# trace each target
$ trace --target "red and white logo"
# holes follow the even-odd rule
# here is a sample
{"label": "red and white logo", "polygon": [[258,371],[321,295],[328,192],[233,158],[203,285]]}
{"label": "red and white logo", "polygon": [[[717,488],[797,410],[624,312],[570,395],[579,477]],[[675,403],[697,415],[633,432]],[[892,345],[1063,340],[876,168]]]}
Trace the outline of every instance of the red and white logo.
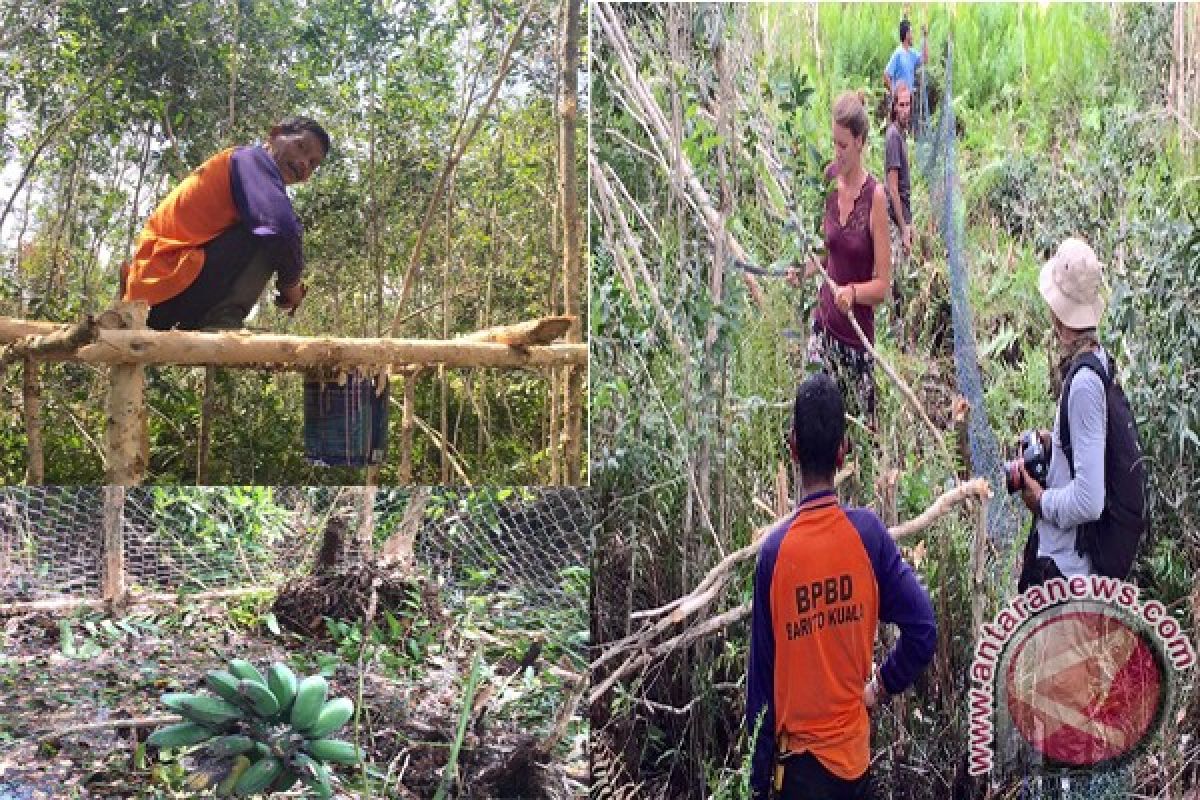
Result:
{"label": "red and white logo", "polygon": [[1140,601],[1138,588],[1117,579],[1093,575],[1054,579],[1014,597],[980,633],[970,671],[969,702],[969,773],[976,776],[992,771],[998,758],[1007,762],[1016,756],[1014,730],[1049,770],[1105,769],[1133,755],[1154,736],[1169,712],[1176,673],[1194,666],[1198,657],[1180,623],[1158,600]]}
{"label": "red and white logo", "polygon": [[1018,632],[1011,643],[1011,655],[1002,674],[1004,701],[1011,720],[1024,739],[1051,764],[1072,768],[1097,766],[1127,756],[1152,732],[1166,702],[1166,673],[1147,634],[1138,631],[1113,607],[1089,602],[1087,610],[1059,609],[1037,618]]}

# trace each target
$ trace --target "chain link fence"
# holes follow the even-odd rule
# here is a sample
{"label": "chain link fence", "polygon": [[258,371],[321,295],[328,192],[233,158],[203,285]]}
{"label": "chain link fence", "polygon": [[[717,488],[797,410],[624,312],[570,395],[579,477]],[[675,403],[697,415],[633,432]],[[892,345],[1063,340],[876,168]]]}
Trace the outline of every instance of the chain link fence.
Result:
{"label": "chain link fence", "polygon": [[[274,587],[310,569],[332,516],[356,520],[361,489],[310,487],[132,488],[109,500],[110,512],[119,514],[120,538],[115,540],[105,536],[106,487],[16,487],[0,490],[0,604],[59,601],[84,603],[101,599],[107,565],[114,562],[112,541],[120,541],[124,584],[135,597],[140,593],[190,594],[253,587]],[[428,491],[413,539],[415,562],[439,584],[443,604],[453,608],[471,593],[504,594],[519,608],[583,608],[588,584],[587,557],[590,550],[591,506],[586,488],[494,488],[477,490],[437,488]],[[414,492],[400,489],[378,489],[373,502],[373,546],[383,545],[403,523]]]}

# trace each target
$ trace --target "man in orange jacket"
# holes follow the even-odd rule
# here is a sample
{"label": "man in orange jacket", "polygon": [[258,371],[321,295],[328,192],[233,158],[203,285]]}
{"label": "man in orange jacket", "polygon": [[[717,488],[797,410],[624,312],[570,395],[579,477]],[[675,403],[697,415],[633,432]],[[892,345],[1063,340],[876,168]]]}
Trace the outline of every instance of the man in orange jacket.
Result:
{"label": "man in orange jacket", "polygon": [[[844,406],[839,389],[828,375],[820,372],[800,385],[795,400],[790,448],[800,470],[806,494],[794,513],[766,533],[758,558],[754,582],[746,714],[748,730],[758,732],[753,745],[751,787],[755,800],[767,798],[774,779],[777,797],[786,800],[871,797],[868,710],[910,686],[933,657],[937,629],[930,600],[878,516],[868,509],[842,507],[833,486],[835,472],[846,456]],[[877,671],[872,669],[873,648],[879,622],[895,623],[900,629],[899,641]]]}
{"label": "man in orange jacket", "polygon": [[288,117],[272,128],[264,145],[226,149],[209,159],[175,187],[154,211],[138,239],[132,264],[122,271],[122,297],[127,301],[145,300],[150,307],[148,326],[157,330],[241,327],[273,273],[277,275],[277,305],[293,314],[304,297],[302,227],[284,187],[307,180],[328,154],[331,139],[320,125],[307,117]]}

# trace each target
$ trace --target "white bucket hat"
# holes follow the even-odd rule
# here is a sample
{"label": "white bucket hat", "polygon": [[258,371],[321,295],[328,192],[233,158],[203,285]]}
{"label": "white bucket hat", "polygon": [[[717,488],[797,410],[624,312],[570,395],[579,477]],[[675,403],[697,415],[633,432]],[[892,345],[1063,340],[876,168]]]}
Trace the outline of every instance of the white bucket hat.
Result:
{"label": "white bucket hat", "polygon": [[1070,237],[1061,243],[1054,256],[1044,264],[1040,274],[1039,291],[1054,313],[1063,324],[1072,329],[1084,329],[1097,327],[1104,308],[1104,302],[1100,296],[1103,266],[1090,246],[1081,239]]}

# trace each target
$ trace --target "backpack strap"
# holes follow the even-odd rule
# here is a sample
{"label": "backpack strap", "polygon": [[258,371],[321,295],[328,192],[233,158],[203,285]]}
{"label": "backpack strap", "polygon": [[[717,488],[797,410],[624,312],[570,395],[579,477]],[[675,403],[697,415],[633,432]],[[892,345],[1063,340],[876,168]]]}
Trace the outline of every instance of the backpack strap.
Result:
{"label": "backpack strap", "polygon": [[1087,367],[1096,373],[1101,379],[1106,393],[1112,381],[1111,377],[1094,351],[1087,351],[1077,357],[1072,363],[1064,380],[1059,409],[1059,435],[1062,449],[1066,457],[1072,480],[1075,478],[1075,474],[1068,416],[1068,404],[1071,385],[1076,374],[1080,369]]}

